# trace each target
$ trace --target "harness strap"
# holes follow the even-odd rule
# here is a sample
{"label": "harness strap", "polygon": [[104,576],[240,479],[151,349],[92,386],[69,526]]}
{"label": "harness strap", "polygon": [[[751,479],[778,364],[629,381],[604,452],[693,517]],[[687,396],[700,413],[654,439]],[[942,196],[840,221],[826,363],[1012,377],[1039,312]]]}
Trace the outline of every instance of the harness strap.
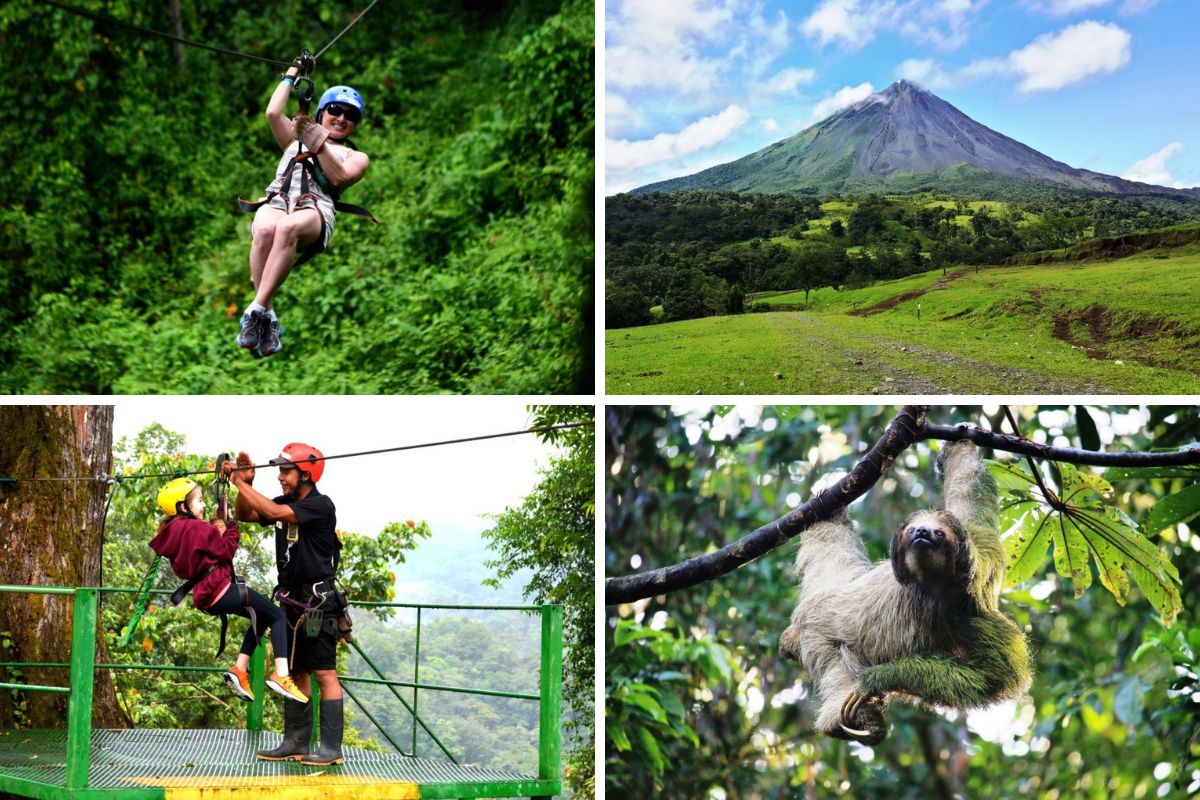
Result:
{"label": "harness strap", "polygon": [[175,589],[170,598],[173,605],[179,605],[197,585],[211,573],[219,565],[215,564],[210,566]]}

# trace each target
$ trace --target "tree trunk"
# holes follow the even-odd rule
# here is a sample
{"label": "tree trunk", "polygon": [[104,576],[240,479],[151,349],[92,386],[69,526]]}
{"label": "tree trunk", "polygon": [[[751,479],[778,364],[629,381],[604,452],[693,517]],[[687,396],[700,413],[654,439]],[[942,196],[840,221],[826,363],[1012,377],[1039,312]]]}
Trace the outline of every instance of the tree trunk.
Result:
{"label": "tree trunk", "polygon": [[[102,481],[24,481],[0,484],[0,584],[35,586],[101,586],[102,519],[108,488]],[[112,465],[113,406],[0,406],[0,476],[18,478],[109,475]],[[70,596],[13,593],[0,594],[0,661],[70,663],[72,604]],[[19,727],[47,728],[65,726],[67,696],[58,693],[4,691],[0,693],[0,729]],[[94,727],[129,727],[129,718],[119,709],[109,671],[97,670],[94,679]],[[19,673],[0,667],[0,682],[66,686],[70,674],[63,668],[20,668]],[[99,621],[95,633],[97,663],[110,661]]]}
{"label": "tree trunk", "polygon": [[[174,32],[177,37],[183,38],[183,32],[181,10],[179,0],[170,0],[170,7]],[[181,71],[186,67],[185,56],[183,44],[177,41],[173,43],[173,49],[178,67]]]}

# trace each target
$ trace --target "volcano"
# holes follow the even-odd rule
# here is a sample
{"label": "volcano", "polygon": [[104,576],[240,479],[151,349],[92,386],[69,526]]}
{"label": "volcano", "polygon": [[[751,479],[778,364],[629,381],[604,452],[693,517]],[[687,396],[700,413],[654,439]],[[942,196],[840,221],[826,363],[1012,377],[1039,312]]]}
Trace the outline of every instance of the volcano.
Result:
{"label": "volcano", "polygon": [[900,80],[882,92],[873,94],[793,136],[740,159],[690,175],[639,187],[635,192],[723,189],[741,192],[819,194],[936,189],[958,193],[1002,194],[1036,185],[1078,191],[1127,194],[1164,194],[1195,197],[1197,190],[1180,190],[1146,184],[1070,166],[978,123],[941,98],[908,81]]}

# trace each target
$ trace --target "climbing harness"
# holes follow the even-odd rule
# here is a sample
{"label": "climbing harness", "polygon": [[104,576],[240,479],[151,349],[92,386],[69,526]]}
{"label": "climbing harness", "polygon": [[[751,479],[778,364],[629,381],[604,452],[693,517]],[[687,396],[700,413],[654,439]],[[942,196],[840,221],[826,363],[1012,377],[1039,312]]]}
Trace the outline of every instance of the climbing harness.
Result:
{"label": "climbing harness", "polygon": [[[306,638],[314,638],[324,634],[336,634],[348,643],[352,642],[353,638],[348,598],[343,585],[335,577],[314,583],[302,585],[297,591],[303,599],[293,598],[291,590],[277,587],[273,594],[275,600],[282,606],[289,606],[300,612],[294,623],[287,622],[292,634],[292,642],[289,654],[289,665],[293,664],[295,647],[301,627]],[[326,608],[333,599],[333,608]]]}

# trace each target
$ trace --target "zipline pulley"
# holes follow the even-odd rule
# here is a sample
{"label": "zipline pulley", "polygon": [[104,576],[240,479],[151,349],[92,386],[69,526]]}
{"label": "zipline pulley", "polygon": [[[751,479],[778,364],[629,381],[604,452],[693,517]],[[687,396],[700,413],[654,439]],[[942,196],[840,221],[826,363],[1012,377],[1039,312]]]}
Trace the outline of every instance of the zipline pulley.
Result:
{"label": "zipline pulley", "polygon": [[228,498],[229,478],[223,474],[222,466],[224,462],[232,460],[228,453],[222,453],[216,458],[214,472],[213,489],[216,505],[216,517],[228,523],[231,519],[228,504]]}

